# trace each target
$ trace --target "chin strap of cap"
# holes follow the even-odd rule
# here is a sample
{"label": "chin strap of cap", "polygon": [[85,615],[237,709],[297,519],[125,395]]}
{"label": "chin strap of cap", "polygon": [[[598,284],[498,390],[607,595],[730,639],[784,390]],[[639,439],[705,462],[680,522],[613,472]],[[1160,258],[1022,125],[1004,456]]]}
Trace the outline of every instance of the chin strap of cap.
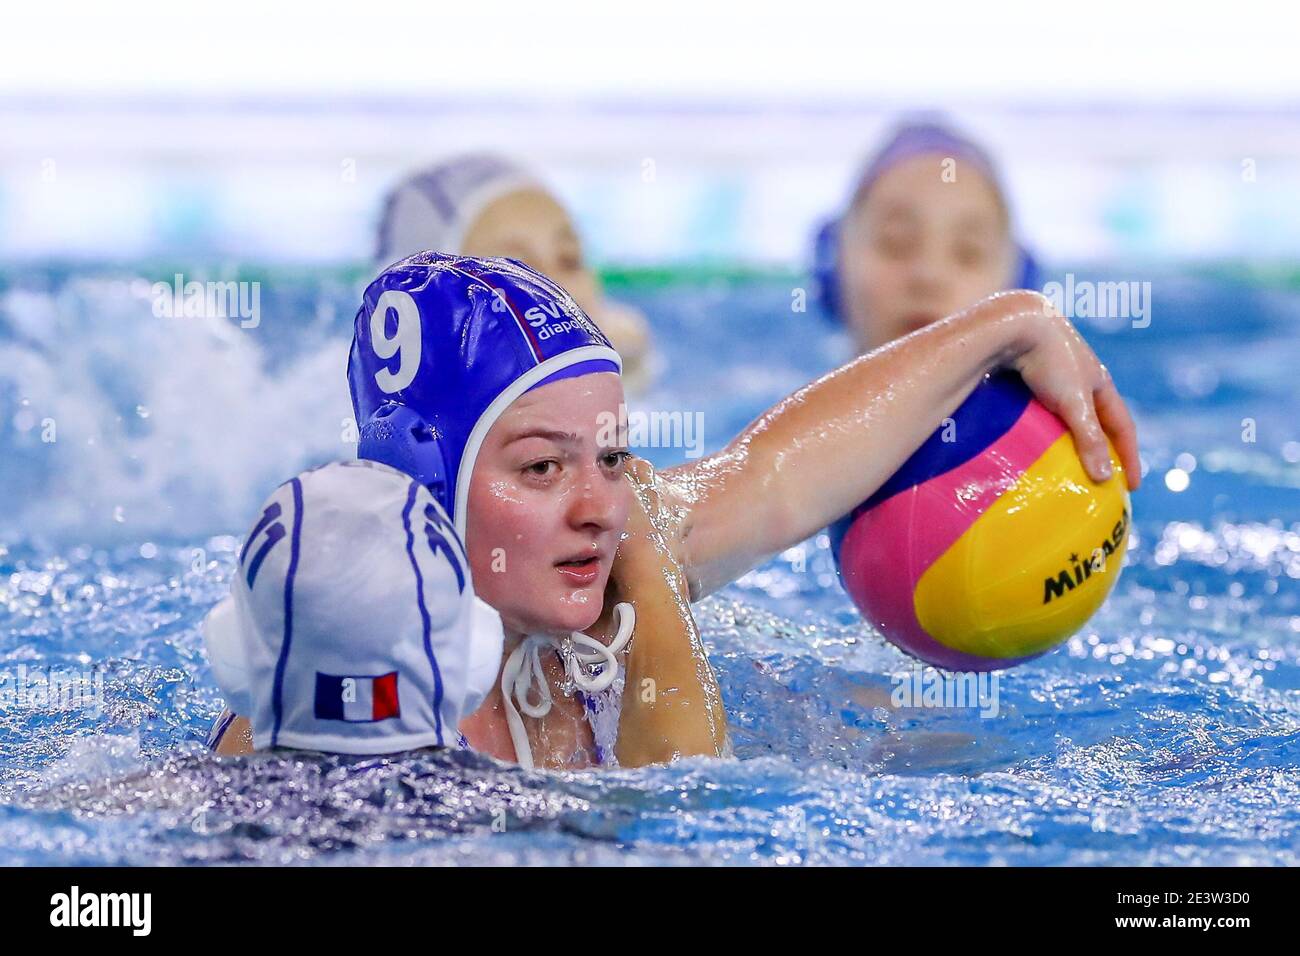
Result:
{"label": "chin strap of cap", "polygon": [[[635,624],[635,613],[631,603],[621,602],[613,608],[618,621],[616,634],[608,645],[577,630],[564,637],[542,634],[527,635],[508,657],[502,672],[501,686],[508,725],[519,765],[527,769],[535,768],[521,713],[536,718],[544,717],[552,709],[552,693],[542,667],[540,655],[543,650],[553,648],[559,652],[565,669],[568,684],[587,693],[598,693],[608,688],[617,677],[619,667],[616,655],[623,650],[631,638]],[[534,704],[529,700],[534,688],[538,702]]]}

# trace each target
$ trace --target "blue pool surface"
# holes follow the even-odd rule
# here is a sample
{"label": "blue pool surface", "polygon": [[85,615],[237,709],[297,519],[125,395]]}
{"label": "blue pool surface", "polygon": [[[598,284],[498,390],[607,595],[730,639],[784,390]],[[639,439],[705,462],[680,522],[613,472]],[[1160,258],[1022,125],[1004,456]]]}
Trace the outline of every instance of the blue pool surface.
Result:
{"label": "blue pool surface", "polygon": [[[656,769],[561,775],[523,772],[473,755],[426,753],[399,760],[267,755],[234,762],[207,757],[202,742],[221,704],[204,656],[198,623],[227,588],[237,540],[264,494],[299,468],[351,454],[343,368],[360,276],[353,270],[244,271],[263,283],[261,324],[248,330],[224,320],[157,318],[148,287],[175,271],[62,265],[0,272],[0,600],[0,675],[70,669],[102,676],[101,706],[56,708],[0,698],[0,864],[256,863],[1191,864],[1300,864],[1300,342],[1300,292],[1238,273],[1182,266],[1119,276],[1152,281],[1152,324],[1139,330],[1125,322],[1081,323],[1137,415],[1146,469],[1127,564],[1115,593],[1091,624],[1054,653],[1001,675],[999,715],[983,720],[975,709],[890,709],[891,676],[910,673],[911,662],[863,626],[836,580],[824,534],[783,554],[695,608],[726,698],[737,760],[695,759]],[[818,315],[791,311],[794,279],[759,276],[625,284],[620,293],[652,315],[665,362],[658,384],[633,407],[704,413],[704,447],[715,450],[765,407],[846,357],[844,340]],[[681,461],[681,449],[645,449],[658,465]]]}

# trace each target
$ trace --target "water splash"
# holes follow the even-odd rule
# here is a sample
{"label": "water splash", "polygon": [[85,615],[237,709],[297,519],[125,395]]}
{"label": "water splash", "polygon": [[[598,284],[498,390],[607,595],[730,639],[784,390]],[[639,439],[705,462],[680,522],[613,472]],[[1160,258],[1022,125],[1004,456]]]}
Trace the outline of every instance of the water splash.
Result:
{"label": "water splash", "polygon": [[[335,456],[346,399],[337,389],[351,291],[335,275],[271,283],[262,337],[198,326],[159,328],[123,279],[8,290],[0,301],[0,336],[8,359],[0,373],[0,475],[13,493],[0,559],[0,670],[98,667],[103,676],[102,710],[17,706],[0,698],[0,863],[413,862],[588,865],[613,863],[1170,864],[1300,864],[1300,515],[1286,423],[1296,421],[1294,301],[1216,290],[1214,300],[1245,314],[1230,337],[1204,319],[1180,328],[1177,295],[1193,310],[1204,287],[1172,290],[1146,336],[1097,335],[1104,357],[1139,414],[1150,471],[1182,467],[1190,481],[1180,493],[1155,480],[1135,498],[1136,533],[1117,592],[1089,626],[1056,651],[1002,676],[998,717],[982,720],[974,709],[896,708],[891,693],[913,664],[863,625],[838,586],[823,535],[790,550],[695,608],[727,702],[737,757],[610,773],[530,774],[471,755],[430,753],[361,761],[286,753],[228,762],[204,754],[202,741],[221,704],[198,639],[200,618],[227,589],[239,530],[267,489],[315,456]],[[637,303],[656,316],[671,372],[649,403],[706,412],[706,444],[714,448],[762,407],[829,364],[821,343],[788,315],[789,288],[761,283],[653,292]],[[766,372],[721,395],[711,382],[762,365]],[[61,435],[55,449],[35,447],[51,407]],[[1239,422],[1255,417],[1261,441],[1243,446]],[[98,440],[63,444],[70,430]]]}

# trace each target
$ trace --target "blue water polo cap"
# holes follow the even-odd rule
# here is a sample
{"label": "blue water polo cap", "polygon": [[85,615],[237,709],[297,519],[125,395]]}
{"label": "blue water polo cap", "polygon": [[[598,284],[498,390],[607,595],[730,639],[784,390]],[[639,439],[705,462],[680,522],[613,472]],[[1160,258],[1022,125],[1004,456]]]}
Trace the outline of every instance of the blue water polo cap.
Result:
{"label": "blue water polo cap", "polygon": [[486,435],[501,413],[523,393],[557,379],[598,372],[621,373],[621,360],[609,341],[567,292],[551,280],[513,259],[456,256],[424,251],[401,260],[384,270],[367,288],[357,317],[347,376],[359,430],[358,457],[384,462],[419,480],[441,502],[463,539],[466,528],[466,505],[473,466]]}
{"label": "blue water polo cap", "polygon": [[[903,162],[920,155],[935,154],[953,158],[984,176],[1007,206],[1006,193],[993,158],[973,140],[931,117],[901,125],[868,163],[855,182],[847,208],[853,209],[882,176]],[[827,317],[842,321],[845,317],[844,304],[840,299],[839,257],[843,214],[821,221],[813,235],[811,272],[817,296]],[[1028,249],[1013,238],[1017,256],[1008,288],[1037,289],[1042,281],[1040,268]]]}

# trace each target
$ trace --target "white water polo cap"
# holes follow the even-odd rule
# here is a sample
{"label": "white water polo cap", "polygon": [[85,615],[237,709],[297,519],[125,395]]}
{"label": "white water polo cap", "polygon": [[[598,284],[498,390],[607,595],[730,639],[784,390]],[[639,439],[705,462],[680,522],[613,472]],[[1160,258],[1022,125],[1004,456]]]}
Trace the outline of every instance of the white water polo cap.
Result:
{"label": "white water polo cap", "polygon": [[527,189],[544,189],[540,180],[526,169],[501,157],[488,154],[467,154],[448,158],[411,175],[396,186],[386,197],[376,242],[375,265],[381,269],[414,253],[430,250],[459,256],[467,232],[487,206],[503,196]]}
{"label": "white water polo cap", "polygon": [[492,688],[501,662],[503,635],[499,614],[475,596],[464,549],[445,512],[427,489],[388,465],[363,460],[334,463],[303,473],[277,489],[266,502],[240,551],[229,595],[204,620],[203,634],[217,683],[234,712],[251,720],[255,748],[286,747],[350,754],[381,754],[432,746],[455,746],[460,719],[475,710]]}

